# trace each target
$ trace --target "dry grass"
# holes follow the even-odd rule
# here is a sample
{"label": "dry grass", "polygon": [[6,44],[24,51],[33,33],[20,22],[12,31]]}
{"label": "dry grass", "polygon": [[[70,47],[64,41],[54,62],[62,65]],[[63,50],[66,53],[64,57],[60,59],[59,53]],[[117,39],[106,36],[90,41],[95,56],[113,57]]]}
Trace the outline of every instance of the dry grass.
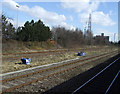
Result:
{"label": "dry grass", "polygon": [[[28,68],[42,65],[54,63],[62,61],[71,59],[76,58],[85,58],[83,57],[77,56],[77,52],[70,52],[72,51],[64,53],[59,53],[56,55],[50,54],[52,55],[42,56],[35,56],[30,59],[32,60],[30,65],[21,64],[21,60],[19,60],[14,62],[10,61],[12,62],[8,61],[4,62],[2,66],[2,73],[10,72],[19,70]],[[86,52],[85,51],[86,56],[89,56],[96,55],[100,54],[104,52],[109,52],[116,49],[116,48],[112,49],[101,49],[96,51],[92,51],[90,50]]]}

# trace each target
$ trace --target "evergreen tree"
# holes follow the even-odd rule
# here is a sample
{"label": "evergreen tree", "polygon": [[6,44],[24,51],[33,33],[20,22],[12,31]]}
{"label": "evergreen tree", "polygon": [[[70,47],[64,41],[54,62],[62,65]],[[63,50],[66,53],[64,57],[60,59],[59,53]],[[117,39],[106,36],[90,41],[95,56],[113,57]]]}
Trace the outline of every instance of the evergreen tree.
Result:
{"label": "evergreen tree", "polygon": [[14,39],[15,37],[15,29],[12,24],[13,23],[10,23],[7,19],[9,18],[4,17],[6,16],[2,14],[2,18],[1,16],[2,20],[2,37],[6,39]]}
{"label": "evergreen tree", "polygon": [[19,38],[17,39],[24,41],[45,41],[49,39],[50,37],[51,39],[51,32],[49,28],[50,27],[45,26],[41,20],[39,20],[36,22],[35,23],[33,19],[31,22],[27,21],[24,25],[25,26],[21,28],[23,29],[17,31],[17,35]]}

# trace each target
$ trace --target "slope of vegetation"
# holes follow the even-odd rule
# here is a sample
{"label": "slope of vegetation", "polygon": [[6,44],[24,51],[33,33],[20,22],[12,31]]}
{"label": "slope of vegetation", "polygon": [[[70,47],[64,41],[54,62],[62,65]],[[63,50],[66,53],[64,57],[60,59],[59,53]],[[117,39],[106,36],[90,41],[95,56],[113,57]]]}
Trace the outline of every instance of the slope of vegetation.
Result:
{"label": "slope of vegetation", "polygon": [[5,54],[15,53],[30,52],[35,52],[43,50],[56,49],[56,44],[54,44],[50,41],[49,40],[47,41],[40,42],[36,41],[32,42],[32,41],[27,42],[12,40],[13,39],[8,40],[4,39],[2,41],[2,53]]}

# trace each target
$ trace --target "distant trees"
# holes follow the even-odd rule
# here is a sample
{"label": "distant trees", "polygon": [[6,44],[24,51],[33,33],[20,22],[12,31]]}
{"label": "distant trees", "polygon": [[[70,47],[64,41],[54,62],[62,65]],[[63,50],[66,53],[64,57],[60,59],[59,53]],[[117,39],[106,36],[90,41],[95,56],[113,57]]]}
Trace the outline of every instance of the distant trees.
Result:
{"label": "distant trees", "polygon": [[36,22],[33,21],[35,20],[31,20],[31,22],[27,21],[27,23],[26,21],[23,27],[18,27],[16,31],[15,28],[14,28],[12,23],[7,20],[10,20],[6,17],[4,16],[6,15],[2,15],[1,18],[2,18],[1,22],[2,20],[2,37],[5,39],[12,39],[24,41],[45,41],[51,38],[52,34],[48,26],[45,26],[41,20],[39,20]]}
{"label": "distant trees", "polygon": [[[82,30],[81,30],[77,28],[74,30],[68,30],[63,27],[53,27],[52,30],[52,34],[55,41],[57,41],[58,44],[64,47],[71,47],[75,46],[82,45],[86,44],[85,38],[83,33]],[[89,34],[88,33],[88,37],[92,38],[93,37]]]}
{"label": "distant trees", "polygon": [[88,45],[92,45],[93,43],[93,33],[91,31],[87,30],[86,32],[85,30],[84,39],[86,44]]}
{"label": "distant trees", "polygon": [[3,15],[1,16],[2,20],[2,37],[6,39],[14,39],[15,37],[15,29],[12,24],[13,23],[11,23],[7,20],[9,19],[4,16],[6,15]]}
{"label": "distant trees", "polygon": [[45,41],[49,39],[50,37],[51,39],[52,34],[51,36],[51,32],[48,26],[45,26],[41,20],[39,20],[36,22],[35,23],[33,19],[31,22],[27,21],[24,25],[23,27],[19,27],[16,33],[17,37],[17,40],[28,41]]}
{"label": "distant trees", "polygon": [[[31,22],[27,21],[25,22],[24,26],[20,27],[18,27],[16,31],[12,24],[13,23],[11,23],[7,20],[9,19],[4,16],[6,15],[2,15],[1,17],[2,19],[2,34],[3,38],[8,39],[13,39],[21,41],[39,41],[39,42],[43,41],[47,41],[47,40],[52,38],[53,40],[57,42],[57,44],[61,45],[63,47],[72,47],[84,45],[94,45],[92,44],[98,45],[105,44],[105,43],[101,38],[97,38],[97,40],[98,41],[94,41],[96,40],[94,37],[93,39],[93,34],[92,32],[88,30],[84,32],[81,30],[77,28],[74,30],[69,30],[64,27],[53,27],[51,31],[48,26],[44,26],[46,25],[40,20],[36,21],[36,22],[33,20],[29,21]],[[101,42],[102,41],[104,42]],[[120,42],[119,43],[120,45]]]}

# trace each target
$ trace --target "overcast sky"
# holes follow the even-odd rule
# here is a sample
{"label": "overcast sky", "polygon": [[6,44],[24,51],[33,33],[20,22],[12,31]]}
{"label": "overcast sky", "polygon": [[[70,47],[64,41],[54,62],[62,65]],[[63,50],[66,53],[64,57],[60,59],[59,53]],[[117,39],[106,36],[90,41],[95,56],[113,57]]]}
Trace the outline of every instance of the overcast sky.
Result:
{"label": "overcast sky", "polygon": [[[19,1],[21,0],[3,0],[2,6],[2,10],[4,14],[8,17],[12,19],[13,20],[9,20],[15,25],[13,26],[17,27],[17,14],[18,16],[18,26],[23,26],[26,21],[31,21],[32,19],[36,21],[39,19],[41,19],[46,25],[50,27],[55,26],[63,26],[67,28],[68,29],[72,29],[79,28],[83,30],[86,25],[86,21],[88,21],[89,14],[91,13],[92,17],[92,31],[94,35],[100,35],[101,33],[105,33],[106,36],[110,36],[110,40],[114,41],[114,33],[116,33],[116,42],[118,39],[118,2],[112,1],[114,0],[108,0],[112,2],[110,2],[103,0],[101,0],[105,2],[99,2],[99,0],[84,0],[84,3],[83,0],[79,0],[79,3],[78,0],[50,0],[48,3],[48,0],[45,2],[38,0],[25,0]],[[15,6],[18,5],[19,7],[19,8]],[[15,2],[18,1],[20,2]]]}

